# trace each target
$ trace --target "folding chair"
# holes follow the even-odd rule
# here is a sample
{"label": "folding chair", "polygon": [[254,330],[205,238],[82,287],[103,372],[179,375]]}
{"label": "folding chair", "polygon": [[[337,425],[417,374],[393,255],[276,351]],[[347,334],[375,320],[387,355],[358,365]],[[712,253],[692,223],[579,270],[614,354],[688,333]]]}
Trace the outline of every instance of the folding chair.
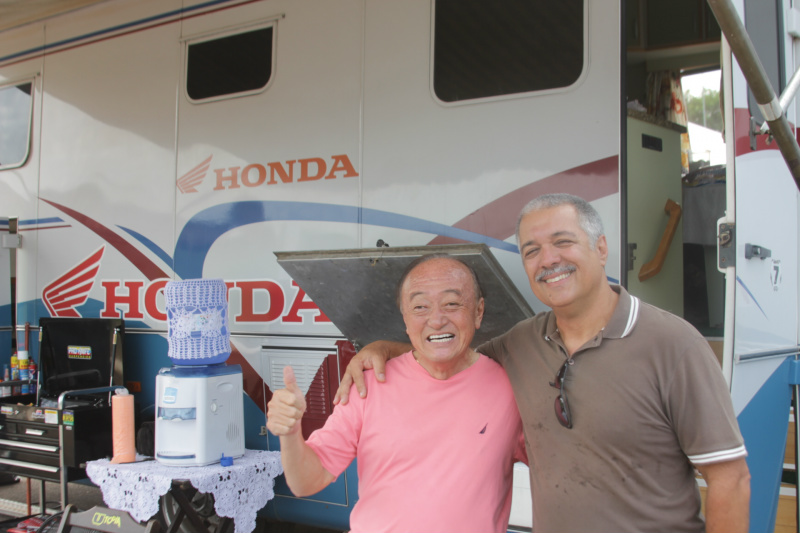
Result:
{"label": "folding chair", "polygon": [[72,527],[81,528],[103,533],[160,533],[161,525],[157,520],[153,519],[144,524],[137,523],[127,512],[98,506],[80,513],[71,503],[65,509],[56,533],[72,533]]}

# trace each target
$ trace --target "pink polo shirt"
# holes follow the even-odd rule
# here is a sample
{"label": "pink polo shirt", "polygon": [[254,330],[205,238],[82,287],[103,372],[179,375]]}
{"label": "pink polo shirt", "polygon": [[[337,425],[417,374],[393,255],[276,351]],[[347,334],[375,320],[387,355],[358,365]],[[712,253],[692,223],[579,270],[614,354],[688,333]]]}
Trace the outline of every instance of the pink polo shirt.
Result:
{"label": "pink polo shirt", "polygon": [[378,384],[371,370],[364,375],[370,394],[363,400],[352,387],[348,405],[338,405],[323,428],[314,432],[307,441],[328,471],[337,476],[358,456],[359,498],[350,517],[351,533],[408,532],[502,533],[506,531],[509,519],[514,462],[527,461],[520,417],[506,373],[497,363],[481,355],[476,363],[447,380],[435,380],[415,360],[410,352],[388,362],[386,383]]}

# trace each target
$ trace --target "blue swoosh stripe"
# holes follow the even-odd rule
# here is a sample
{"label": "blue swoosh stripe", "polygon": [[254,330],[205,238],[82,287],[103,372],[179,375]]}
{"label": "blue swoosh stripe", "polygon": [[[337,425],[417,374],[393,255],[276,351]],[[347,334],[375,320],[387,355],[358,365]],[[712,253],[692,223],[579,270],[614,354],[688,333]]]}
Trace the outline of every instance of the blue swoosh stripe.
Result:
{"label": "blue swoosh stripe", "polygon": [[302,202],[256,201],[244,201],[217,205],[197,213],[183,228],[177,240],[174,256],[174,272],[182,279],[193,279],[202,277],[202,270],[207,253],[218,238],[228,231],[242,226],[259,222],[285,220],[339,222],[396,228],[450,237],[472,242],[484,243],[492,247],[518,253],[516,245],[476,233],[413,217],[378,210],[338,205]]}
{"label": "blue swoosh stripe", "polygon": [[741,278],[737,274],[736,280],[747,293],[753,300],[757,306],[764,316],[764,317],[768,319],[766,314],[756,298],[746,285]]}
{"label": "blue swoosh stripe", "polygon": [[26,225],[24,226],[33,225],[46,224],[61,223],[65,221],[59,217],[47,217],[49,218],[31,219],[21,220],[17,223],[21,226]]}
{"label": "blue swoosh stripe", "polygon": [[121,226],[117,226],[126,232],[137,240],[165,263],[171,267],[173,264],[173,260],[167,253],[151,240],[145,236],[131,229]]}
{"label": "blue swoosh stripe", "polygon": [[512,252],[518,254],[518,246],[485,235],[414,217],[372,209],[362,208],[362,223],[375,226],[390,227],[411,230],[473,242],[486,244],[488,246]]}

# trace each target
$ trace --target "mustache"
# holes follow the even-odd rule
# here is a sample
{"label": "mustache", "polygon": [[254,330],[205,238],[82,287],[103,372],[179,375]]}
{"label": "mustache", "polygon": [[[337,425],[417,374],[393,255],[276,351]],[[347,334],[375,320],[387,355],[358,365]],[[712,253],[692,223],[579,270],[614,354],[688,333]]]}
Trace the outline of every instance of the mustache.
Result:
{"label": "mustache", "polygon": [[569,264],[565,265],[558,265],[552,268],[543,270],[538,273],[535,278],[535,281],[539,282],[545,277],[555,275],[559,275],[565,273],[570,273],[576,271],[576,266]]}

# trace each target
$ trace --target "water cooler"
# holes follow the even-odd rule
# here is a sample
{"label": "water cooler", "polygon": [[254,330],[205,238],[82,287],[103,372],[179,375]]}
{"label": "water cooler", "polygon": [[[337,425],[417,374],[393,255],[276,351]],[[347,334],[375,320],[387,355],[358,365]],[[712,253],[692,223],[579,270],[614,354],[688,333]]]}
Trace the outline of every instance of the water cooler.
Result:
{"label": "water cooler", "polygon": [[240,365],[225,365],[230,349],[227,310],[227,288],[222,280],[200,280],[172,281],[165,286],[165,302],[168,321],[169,356],[174,364],[170,367],[161,369],[156,378],[155,458],[160,463],[176,466],[198,466],[220,462],[221,458],[240,458],[244,453],[243,388],[242,371]]}

